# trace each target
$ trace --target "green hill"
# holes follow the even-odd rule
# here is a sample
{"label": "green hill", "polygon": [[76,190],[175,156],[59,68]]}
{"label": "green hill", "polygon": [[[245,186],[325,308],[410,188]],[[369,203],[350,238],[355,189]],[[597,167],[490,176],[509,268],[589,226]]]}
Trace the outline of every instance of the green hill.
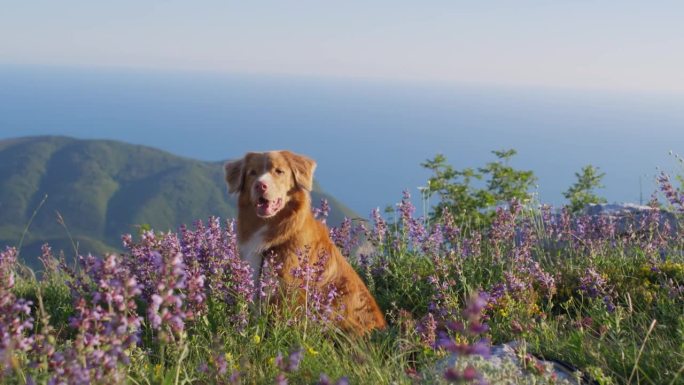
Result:
{"label": "green hill", "polygon": [[[212,215],[227,219],[236,215],[235,198],[228,195],[224,180],[222,162],[205,162],[181,157],[152,148],[105,140],[81,140],[64,137],[27,137],[0,141],[0,245],[16,245],[35,211],[40,207],[24,239],[22,254],[29,265],[34,265],[42,243],[49,242],[55,250],[63,249],[67,256],[74,256],[74,249],[66,229],[57,221],[59,212],[81,253],[100,253],[119,249],[120,235],[126,233],[136,233],[138,224],[148,224],[157,231],[176,230],[180,224],[189,224],[198,219],[205,220]],[[344,216],[355,217],[353,212],[326,194],[316,185],[312,194],[314,205],[324,196],[329,201],[331,208],[329,223],[339,223]]]}

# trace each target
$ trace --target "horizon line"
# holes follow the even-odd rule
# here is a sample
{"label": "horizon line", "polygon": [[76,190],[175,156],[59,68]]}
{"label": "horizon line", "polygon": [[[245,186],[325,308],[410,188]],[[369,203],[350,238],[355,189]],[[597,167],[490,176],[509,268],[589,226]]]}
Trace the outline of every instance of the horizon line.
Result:
{"label": "horizon line", "polygon": [[628,87],[615,87],[611,88],[604,86],[593,87],[582,85],[518,83],[504,83],[447,79],[442,80],[429,79],[369,76],[334,74],[321,74],[286,72],[249,71],[243,70],[230,70],[211,68],[178,68],[150,66],[106,64],[81,64],[27,63],[5,62],[0,61],[0,71],[8,68],[18,70],[35,70],[82,71],[142,74],[148,73],[178,75],[199,75],[203,76],[263,78],[280,79],[298,79],[306,81],[339,82],[363,84],[377,84],[387,86],[412,87],[417,88],[422,87],[452,89],[459,87],[473,89],[486,89],[508,91],[544,91],[573,93],[586,92],[617,96],[642,95],[652,95],[676,97],[684,97],[684,90]]}

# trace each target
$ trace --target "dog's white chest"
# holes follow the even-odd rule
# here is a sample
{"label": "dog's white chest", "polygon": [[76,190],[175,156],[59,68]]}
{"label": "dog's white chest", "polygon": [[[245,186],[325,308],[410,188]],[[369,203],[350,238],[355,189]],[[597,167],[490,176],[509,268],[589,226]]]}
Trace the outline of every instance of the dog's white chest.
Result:
{"label": "dog's white chest", "polygon": [[241,258],[246,261],[247,261],[252,270],[252,281],[256,289],[257,287],[261,272],[262,260],[263,259],[262,252],[266,249],[266,245],[264,241],[266,229],[265,225],[249,237],[246,241],[239,243],[239,247]]}

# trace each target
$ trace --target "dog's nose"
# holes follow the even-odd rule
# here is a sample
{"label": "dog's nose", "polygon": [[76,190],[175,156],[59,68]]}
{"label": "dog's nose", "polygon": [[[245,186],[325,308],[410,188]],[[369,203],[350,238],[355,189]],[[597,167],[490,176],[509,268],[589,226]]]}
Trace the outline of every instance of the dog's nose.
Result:
{"label": "dog's nose", "polygon": [[257,181],[255,188],[258,190],[256,191],[266,192],[267,188],[267,184],[263,182],[259,181]]}

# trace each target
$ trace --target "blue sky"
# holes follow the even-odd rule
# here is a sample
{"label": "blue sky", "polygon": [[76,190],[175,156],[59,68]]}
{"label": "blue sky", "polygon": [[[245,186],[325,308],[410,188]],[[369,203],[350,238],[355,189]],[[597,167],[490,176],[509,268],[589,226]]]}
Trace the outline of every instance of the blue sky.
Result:
{"label": "blue sky", "polygon": [[378,78],[410,81],[479,83],[498,85],[522,85],[684,93],[684,1],[505,0],[499,1],[319,1],[187,1],[183,0],[149,1],[36,0],[0,1],[0,64],[203,70],[237,73],[293,74],[327,77]]}
{"label": "blue sky", "polygon": [[362,213],[397,198],[402,189],[423,185],[427,176],[418,164],[442,151],[458,167],[475,167],[491,160],[489,150],[511,148],[519,149],[518,168],[533,169],[540,178],[540,198],[559,203],[575,172],[590,162],[606,172],[606,197],[611,201],[637,201],[641,179],[647,196],[653,191],[654,166],[671,167],[670,150],[681,153],[684,148],[684,1],[572,0],[387,1],[259,0],[248,1],[126,0],[107,1],[79,0],[0,0],[0,138],[24,135],[63,134],[77,137],[114,139],[153,146],[185,156],[213,160],[232,158],[250,150],[288,148],[308,154],[319,161],[318,176],[324,187]]}

